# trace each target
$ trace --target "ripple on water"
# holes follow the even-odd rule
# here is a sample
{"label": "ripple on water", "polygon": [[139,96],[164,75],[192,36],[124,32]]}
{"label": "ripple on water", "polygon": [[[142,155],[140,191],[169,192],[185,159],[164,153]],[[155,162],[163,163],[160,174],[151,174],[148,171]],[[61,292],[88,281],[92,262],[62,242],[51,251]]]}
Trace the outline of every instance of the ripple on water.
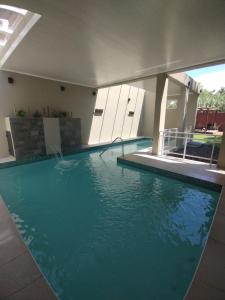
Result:
{"label": "ripple on water", "polygon": [[[62,300],[77,299],[109,300],[116,299],[131,300],[160,299],[175,300],[182,299],[192,276],[203,247],[218,198],[218,193],[153,173],[117,164],[115,159],[121,152],[121,145],[107,152],[100,158],[97,150],[66,157],[65,161],[51,160],[0,170],[0,192],[6,201],[15,222],[44,273]],[[137,150],[137,143],[125,145],[125,153]]]}

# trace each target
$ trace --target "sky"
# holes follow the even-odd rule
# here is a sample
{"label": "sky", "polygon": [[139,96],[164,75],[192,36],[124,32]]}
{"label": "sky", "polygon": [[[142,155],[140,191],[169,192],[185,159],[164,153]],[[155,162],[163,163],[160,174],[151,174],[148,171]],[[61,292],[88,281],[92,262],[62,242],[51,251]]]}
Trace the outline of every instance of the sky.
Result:
{"label": "sky", "polygon": [[186,72],[194,79],[202,84],[204,88],[210,91],[214,91],[212,90],[218,91],[221,87],[225,87],[225,64],[221,64],[221,65],[214,66],[202,68]]}

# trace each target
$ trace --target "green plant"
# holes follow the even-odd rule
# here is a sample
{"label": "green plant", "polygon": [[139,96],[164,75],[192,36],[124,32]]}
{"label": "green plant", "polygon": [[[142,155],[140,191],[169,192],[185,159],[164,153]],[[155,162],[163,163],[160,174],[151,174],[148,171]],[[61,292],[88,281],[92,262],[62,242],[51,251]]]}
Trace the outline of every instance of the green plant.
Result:
{"label": "green plant", "polygon": [[215,108],[222,112],[225,111],[225,88],[223,87],[218,91],[217,92],[213,91],[203,90],[199,97],[198,104],[199,107],[206,108]]}
{"label": "green plant", "polygon": [[26,112],[24,110],[21,110],[17,111],[17,116],[20,117],[25,117],[26,116]]}

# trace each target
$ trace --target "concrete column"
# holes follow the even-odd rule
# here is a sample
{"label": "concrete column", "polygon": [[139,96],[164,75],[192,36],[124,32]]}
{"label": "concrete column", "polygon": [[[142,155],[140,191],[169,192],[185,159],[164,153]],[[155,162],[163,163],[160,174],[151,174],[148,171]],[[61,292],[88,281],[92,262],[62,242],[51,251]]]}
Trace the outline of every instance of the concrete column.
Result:
{"label": "concrete column", "polygon": [[184,132],[187,128],[186,129],[187,117],[187,109],[189,97],[189,88],[185,86],[182,89],[182,93],[180,97],[179,97],[177,110],[178,112],[178,129],[180,132]]}
{"label": "concrete column", "polygon": [[193,131],[195,128],[196,119],[197,111],[197,107],[199,94],[194,92],[190,92],[192,93],[189,93],[189,97],[187,106],[186,119],[185,124],[185,128],[186,130],[190,129],[193,133]]}
{"label": "concrete column", "polygon": [[222,139],[222,142],[220,146],[220,150],[218,160],[218,167],[222,169],[225,169],[225,126],[224,129],[223,135]]}
{"label": "concrete column", "polygon": [[162,142],[160,136],[160,131],[163,131],[165,126],[166,105],[167,105],[168,84],[168,79],[166,74],[160,74],[158,75],[157,76],[156,91],[155,110],[154,116],[153,137],[153,143],[152,154],[159,155],[161,150],[161,144]]}

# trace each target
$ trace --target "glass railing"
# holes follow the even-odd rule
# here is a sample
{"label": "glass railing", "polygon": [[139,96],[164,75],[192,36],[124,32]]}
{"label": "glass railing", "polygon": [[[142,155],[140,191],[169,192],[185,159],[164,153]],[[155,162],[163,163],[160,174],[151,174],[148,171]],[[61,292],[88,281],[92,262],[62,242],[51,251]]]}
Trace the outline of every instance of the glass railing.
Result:
{"label": "glass railing", "polygon": [[222,139],[222,134],[218,133],[218,135],[205,133],[181,132],[176,128],[171,128],[160,132],[161,140],[161,155],[180,157],[184,159],[193,159],[202,161],[211,163],[209,164],[217,163],[221,141]]}

